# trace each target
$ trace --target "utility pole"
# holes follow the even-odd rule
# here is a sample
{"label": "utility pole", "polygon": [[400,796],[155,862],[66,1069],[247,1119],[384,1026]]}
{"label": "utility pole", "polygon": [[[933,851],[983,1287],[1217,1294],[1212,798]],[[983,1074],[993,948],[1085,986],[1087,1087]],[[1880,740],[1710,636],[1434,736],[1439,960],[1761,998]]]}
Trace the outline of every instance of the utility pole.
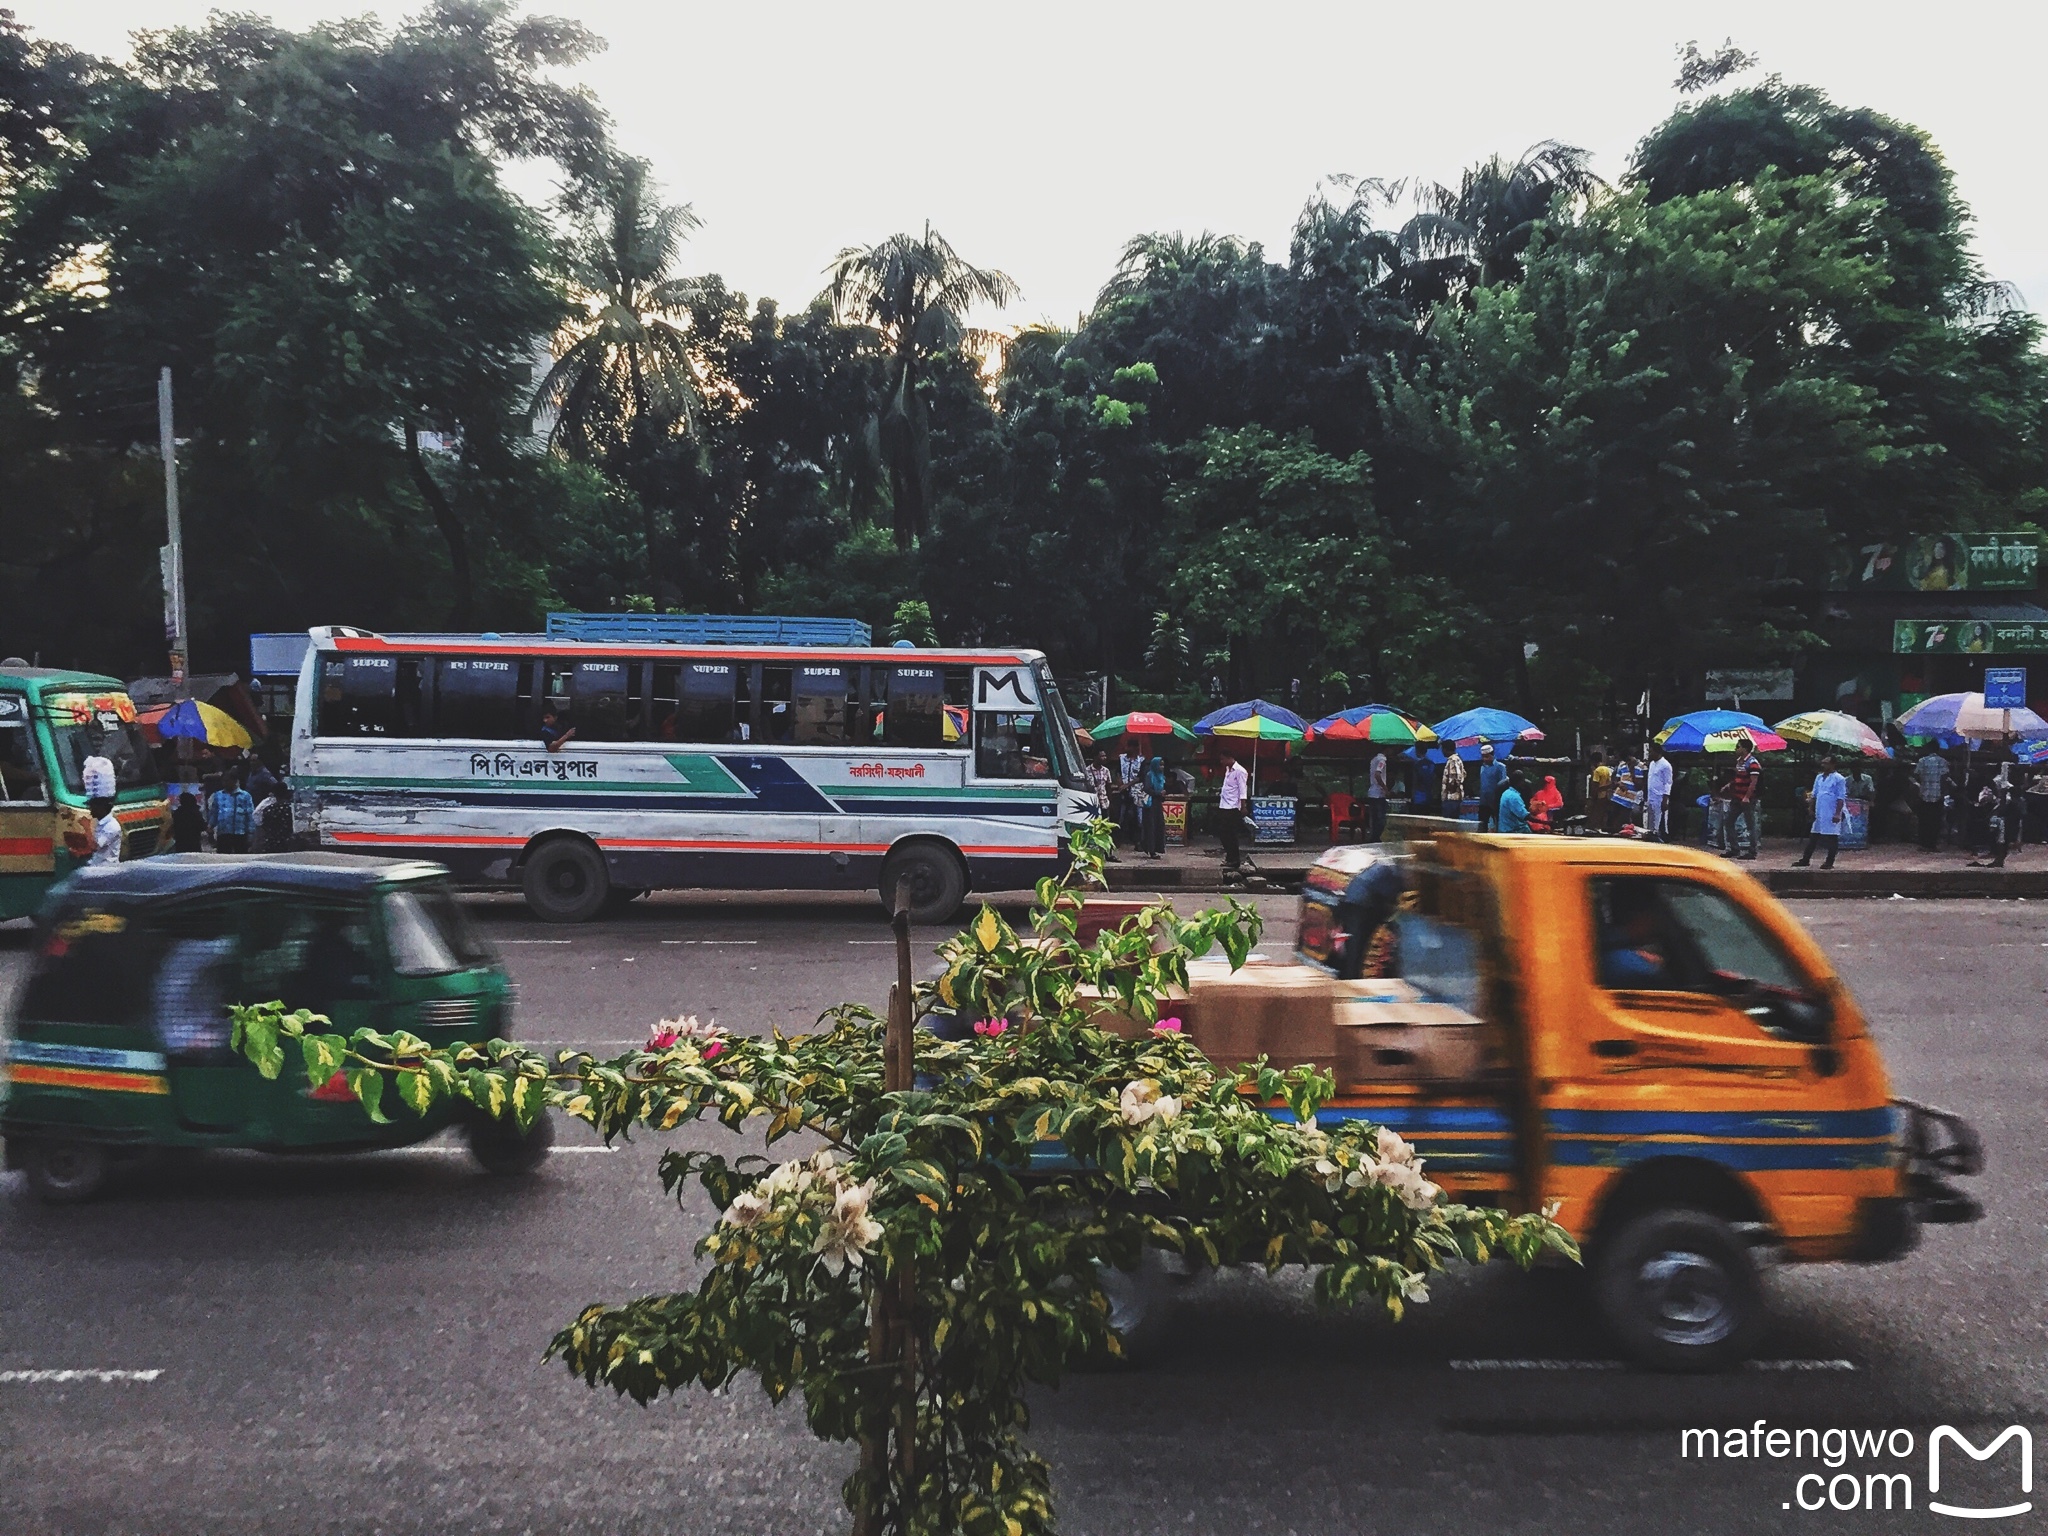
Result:
{"label": "utility pole", "polygon": [[161,554],[170,673],[174,700],[183,701],[188,695],[187,625],[181,523],[174,428],[172,370],[167,365],[160,370],[158,386],[159,437],[164,473],[168,541]]}

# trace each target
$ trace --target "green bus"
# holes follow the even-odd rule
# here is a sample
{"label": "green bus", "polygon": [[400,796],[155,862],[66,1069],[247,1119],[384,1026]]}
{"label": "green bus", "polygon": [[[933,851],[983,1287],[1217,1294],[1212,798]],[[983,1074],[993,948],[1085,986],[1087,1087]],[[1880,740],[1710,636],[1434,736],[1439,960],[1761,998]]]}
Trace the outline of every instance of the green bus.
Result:
{"label": "green bus", "polygon": [[36,912],[50,886],[90,860],[96,842],[84,787],[84,763],[89,756],[105,756],[114,766],[117,792],[115,814],[123,829],[123,860],[143,858],[170,846],[170,808],[151,753],[136,719],[136,709],[119,680],[95,674],[49,669],[0,666],[0,921]]}

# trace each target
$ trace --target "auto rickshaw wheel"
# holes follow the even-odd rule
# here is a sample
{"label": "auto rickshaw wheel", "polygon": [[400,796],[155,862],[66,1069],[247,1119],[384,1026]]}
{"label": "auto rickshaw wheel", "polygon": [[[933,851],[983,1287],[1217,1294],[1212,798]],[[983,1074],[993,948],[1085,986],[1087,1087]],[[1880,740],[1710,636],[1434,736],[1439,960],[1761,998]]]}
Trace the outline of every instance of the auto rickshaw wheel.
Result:
{"label": "auto rickshaw wheel", "polygon": [[470,1153],[487,1173],[498,1176],[515,1176],[531,1173],[545,1161],[554,1142],[554,1127],[550,1117],[543,1113],[529,1129],[521,1130],[514,1121],[480,1118],[469,1121],[463,1132]]}
{"label": "auto rickshaw wheel", "polygon": [[110,1161],[105,1148],[95,1143],[64,1139],[39,1139],[27,1142],[22,1159],[31,1191],[42,1203],[58,1205],[82,1203],[94,1197],[104,1187]]}
{"label": "auto rickshaw wheel", "polygon": [[1641,1364],[1663,1371],[1708,1372],[1729,1369],[1748,1355],[1765,1321],[1762,1285],[1746,1244],[1728,1223],[1708,1212],[1689,1208],[1663,1208],[1636,1216],[1605,1242],[1596,1262],[1596,1287],[1601,1314],[1627,1352]]}

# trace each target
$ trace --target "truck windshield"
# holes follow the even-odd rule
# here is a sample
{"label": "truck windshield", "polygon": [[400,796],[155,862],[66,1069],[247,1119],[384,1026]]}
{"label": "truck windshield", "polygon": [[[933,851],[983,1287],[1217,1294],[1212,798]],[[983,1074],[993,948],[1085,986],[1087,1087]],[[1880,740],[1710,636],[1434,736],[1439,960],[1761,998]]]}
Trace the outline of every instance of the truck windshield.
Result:
{"label": "truck windshield", "polygon": [[52,739],[56,771],[72,794],[84,794],[84,762],[93,755],[107,758],[113,765],[117,790],[152,787],[161,781],[146,741],[131,717],[134,709],[123,696],[118,701],[106,696],[56,695],[45,700],[44,715]]}

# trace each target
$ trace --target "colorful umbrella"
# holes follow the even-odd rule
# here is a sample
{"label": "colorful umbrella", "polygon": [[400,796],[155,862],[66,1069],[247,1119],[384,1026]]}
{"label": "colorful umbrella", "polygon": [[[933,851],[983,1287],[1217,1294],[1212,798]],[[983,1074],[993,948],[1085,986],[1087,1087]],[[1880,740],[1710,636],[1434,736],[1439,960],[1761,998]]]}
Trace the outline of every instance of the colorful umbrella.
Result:
{"label": "colorful umbrella", "polygon": [[1775,752],[1787,750],[1788,743],[1783,737],[1769,730],[1759,728],[1741,727],[1732,730],[1713,732],[1704,737],[1702,749],[1709,753],[1731,752],[1745,750]]}
{"label": "colorful umbrella", "polygon": [[1795,715],[1777,723],[1773,728],[1785,740],[1825,747],[1860,756],[1874,758],[1888,758],[1892,755],[1875,730],[1863,721],[1840,711],[1818,710]]}
{"label": "colorful umbrella", "polygon": [[1305,734],[1305,740],[1318,743],[1358,742],[1406,746],[1433,743],[1437,734],[1416,719],[1389,706],[1369,704],[1345,710],[1316,721]]}
{"label": "colorful umbrella", "polygon": [[1108,718],[1089,730],[1091,738],[1098,740],[1105,738],[1127,735],[1138,736],[1173,736],[1183,739],[1193,739],[1194,733],[1184,726],[1162,715],[1147,711],[1132,711],[1126,714]]}
{"label": "colorful umbrella", "polygon": [[1542,741],[1543,733],[1530,721],[1510,711],[1482,707],[1465,710],[1431,727],[1436,737],[1462,745],[1486,741],[1497,744],[1518,741]]}
{"label": "colorful umbrella", "polygon": [[208,703],[187,699],[165,708],[153,721],[157,734],[164,739],[190,739],[218,747],[250,748],[253,744],[251,736],[231,715]]}
{"label": "colorful umbrella", "polygon": [[1894,723],[1906,736],[1957,735],[1976,741],[2007,742],[2048,736],[2048,721],[2030,709],[1993,710],[1986,707],[1981,692],[1942,694],[1921,701]]}
{"label": "colorful umbrella", "polygon": [[1299,715],[1284,707],[1257,698],[1244,702],[1225,706],[1204,716],[1195,723],[1194,730],[1197,735],[1266,740],[1301,741],[1308,729],[1308,723]]}
{"label": "colorful umbrella", "polygon": [[1652,739],[1670,752],[1698,752],[1704,750],[1705,738],[1715,734],[1745,728],[1755,731],[1768,731],[1765,722],[1759,717],[1746,712],[1720,709],[1707,709],[1688,713],[1667,720],[1664,729]]}

